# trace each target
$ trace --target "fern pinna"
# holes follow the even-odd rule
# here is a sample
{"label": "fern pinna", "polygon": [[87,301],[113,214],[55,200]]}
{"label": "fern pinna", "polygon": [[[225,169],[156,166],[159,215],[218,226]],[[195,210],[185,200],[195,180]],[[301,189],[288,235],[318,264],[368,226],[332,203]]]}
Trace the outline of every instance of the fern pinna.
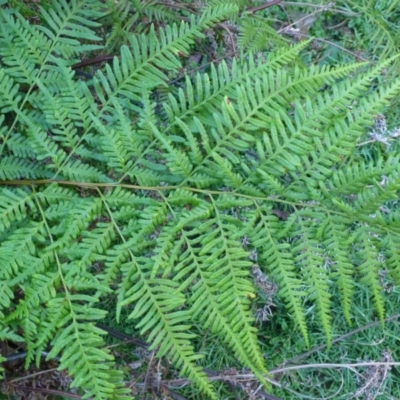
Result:
{"label": "fern pinna", "polygon": [[[42,350],[51,348],[48,358],[60,356],[60,366],[74,378],[72,386],[82,389],[85,398],[129,398],[122,372],[115,368],[113,357],[104,346],[103,331],[95,325],[107,314],[99,305],[106,296],[117,296],[116,317],[126,313],[159,357],[166,356],[210,398],[217,397],[199,362],[203,355],[195,350],[196,337],[208,329],[220,338],[242,364],[266,384],[267,369],[258,342],[250,302],[257,294],[250,275],[255,253],[261,269],[278,283],[279,293],[299,330],[308,342],[306,311],[312,304],[329,343],[332,336],[331,297],[338,292],[346,319],[351,323],[352,294],[357,280],[367,285],[378,315],[383,319],[384,303],[378,272],[386,267],[399,282],[400,235],[397,199],[400,182],[399,156],[384,152],[374,161],[363,159],[356,146],[375,116],[400,91],[399,79],[371,91],[370,84],[392,60],[369,69],[363,64],[304,68],[297,55],[310,44],[306,41],[292,46],[279,45],[262,60],[244,51],[240,59],[210,67],[209,72],[188,76],[180,87],[168,84],[181,69],[181,57],[188,55],[195,40],[203,37],[203,31],[237,14],[236,5],[214,5],[190,20],[131,36],[111,64],[97,70],[92,80],[78,80],[70,65],[87,52],[101,49],[97,21],[106,13],[101,1],[55,1],[51,9],[41,9],[42,25],[32,25],[14,10],[2,9],[0,28],[0,105],[1,109],[0,276],[0,340],[23,341],[27,350],[26,365],[40,362]],[[381,211],[389,203],[391,212]]]}

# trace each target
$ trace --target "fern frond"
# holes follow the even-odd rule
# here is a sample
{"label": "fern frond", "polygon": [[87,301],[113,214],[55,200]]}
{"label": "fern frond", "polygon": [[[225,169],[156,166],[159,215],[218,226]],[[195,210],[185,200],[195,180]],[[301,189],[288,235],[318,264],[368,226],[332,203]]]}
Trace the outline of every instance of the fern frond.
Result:
{"label": "fern frond", "polygon": [[[248,62],[237,62],[235,59],[229,69],[225,62],[221,62],[217,68],[212,65],[210,74],[197,74],[194,87],[189,77],[186,78],[186,91],[180,91],[178,99],[169,94],[170,104],[165,104],[164,106],[172,124],[176,123],[175,118],[177,117],[184,122],[189,123],[193,115],[198,115],[201,122],[207,125],[214,126],[214,121],[209,116],[205,117],[203,115],[211,114],[217,109],[226,97],[234,100],[237,96],[237,88],[239,84],[244,84],[253,77],[256,79],[269,71],[275,71],[281,66],[295,59],[298,54],[306,47],[307,41],[291,47],[285,51],[281,49],[268,55],[266,61],[256,63],[252,54],[249,55]],[[204,113],[207,109],[208,113]]]}
{"label": "fern frond", "polygon": [[[238,359],[252,370],[263,380],[264,379],[260,373],[265,372],[265,368],[258,358],[254,358],[254,352],[250,349],[255,345],[254,337],[245,339],[238,334],[240,331],[240,323],[233,326],[229,321],[230,318],[226,316],[226,309],[220,301],[217,289],[220,278],[218,273],[206,263],[199,262],[197,246],[196,245],[200,238],[196,237],[198,232],[195,230],[183,234],[187,249],[179,258],[175,270],[177,273],[176,277],[184,280],[180,287],[181,288],[191,285],[193,294],[190,299],[194,312],[193,317],[198,319],[202,322],[204,329],[209,329],[220,337],[232,350]],[[197,278],[197,283],[193,285],[193,281]]]}
{"label": "fern frond", "polygon": [[255,335],[255,330],[251,327],[251,323],[254,319],[249,312],[249,300],[248,296],[254,292],[254,288],[245,277],[249,275],[249,268],[251,263],[248,259],[248,253],[242,249],[238,240],[234,240],[235,236],[235,230],[241,225],[237,218],[222,214],[220,210],[225,208],[225,198],[222,196],[216,200],[210,198],[214,208],[215,218],[213,225],[209,221],[205,225],[209,230],[215,224],[214,232],[209,234],[201,240],[202,248],[198,255],[204,258],[207,274],[215,287],[219,308],[224,310],[222,315],[226,317],[230,315],[231,325],[239,340],[243,342],[243,348],[247,351],[248,359],[252,361],[252,369],[260,379],[264,381],[261,374],[266,371],[260,353]]}
{"label": "fern frond", "polygon": [[385,254],[387,264],[389,268],[390,273],[397,285],[400,280],[400,259],[399,234],[390,234],[385,237],[380,247],[381,251]]}
{"label": "fern frond", "polygon": [[26,216],[28,206],[33,210],[37,209],[32,201],[32,195],[28,192],[20,189],[16,190],[2,189],[0,192],[0,232],[10,227],[12,222],[22,221]]}
{"label": "fern frond", "polygon": [[367,228],[362,226],[356,231],[354,239],[355,250],[361,262],[358,269],[362,277],[361,281],[369,288],[370,296],[380,319],[382,322],[384,320],[385,310],[384,300],[382,292],[382,287],[379,280],[379,269],[381,265],[378,256],[378,248],[375,243],[375,239],[370,231],[369,233]]}
{"label": "fern frond", "polygon": [[279,294],[283,299],[290,314],[305,340],[307,345],[309,344],[308,332],[304,310],[302,306],[303,300],[306,295],[305,286],[303,282],[297,277],[293,256],[290,250],[289,244],[278,241],[278,233],[282,231],[282,224],[276,216],[271,215],[269,206],[256,204],[256,211],[249,215],[248,222],[249,228],[239,234],[243,235],[246,234],[252,247],[257,249],[257,260],[261,269],[270,275],[278,284]]}
{"label": "fern frond", "polygon": [[41,13],[49,28],[41,26],[37,27],[56,44],[51,50],[56,53],[68,58],[77,53],[101,48],[103,46],[95,45],[81,44],[80,40],[100,41],[102,39],[94,33],[92,28],[100,26],[100,24],[92,21],[104,15],[98,2],[91,0],[88,1],[76,0],[69,1],[61,0],[52,3],[52,7],[48,10],[41,8]]}
{"label": "fern frond", "polygon": [[[97,328],[91,323],[78,323],[77,318],[87,319],[89,315],[93,320],[97,311],[96,319],[103,319],[104,313],[99,310],[79,308],[72,307],[70,310],[71,316],[65,316],[71,319],[70,324],[59,330],[53,341],[53,348],[47,358],[52,358],[57,356],[62,350],[60,368],[64,369],[68,369],[74,378],[71,387],[75,387],[88,388],[83,398],[88,398],[94,396],[100,399],[115,396],[116,391],[121,393],[127,393],[126,389],[121,392],[121,389],[116,386],[114,381],[116,372],[109,372],[112,365],[113,358],[108,351],[102,349],[104,343],[101,337],[105,333],[101,329]],[[80,296],[70,296],[69,301],[80,301]],[[119,383],[122,381],[122,374],[118,373]]]}
{"label": "fern frond", "polygon": [[[23,338],[22,337],[17,335],[8,328],[2,328],[0,331],[0,339],[3,340],[8,340],[16,342],[23,342]],[[5,358],[4,361],[6,360]]]}
{"label": "fern frond", "polygon": [[[38,66],[44,65],[47,57],[51,49],[51,41],[41,32],[29,24],[21,15],[2,12],[0,15],[1,20],[0,27],[0,53],[3,57],[2,62],[9,67],[6,72],[19,83],[26,83],[30,85],[34,85],[34,78],[39,74]],[[40,43],[40,48],[36,45]]]}
{"label": "fern frond", "polygon": [[380,60],[393,54],[393,50],[397,48],[399,44],[399,28],[393,18],[390,18],[392,10],[400,5],[399,1],[396,0],[387,5],[378,3],[374,4],[367,1],[363,0],[360,2],[349,1],[349,5],[357,12],[361,12],[368,34],[368,38],[370,41],[375,52],[379,49]]}
{"label": "fern frond", "polygon": [[[367,90],[370,79],[377,75],[381,69],[382,64],[353,81],[344,81],[331,99],[318,97],[316,102],[318,110],[312,111],[311,103],[307,102],[306,111],[302,112],[304,129],[313,134],[314,144],[318,151],[311,153],[311,160],[307,156],[302,159],[304,173],[300,176],[313,176],[313,182],[327,180],[332,174],[332,165],[341,161],[341,157],[347,157],[353,152],[358,139],[361,135],[366,124],[371,123],[370,116],[376,114],[378,109],[386,103],[386,99],[392,97],[392,93],[397,92],[400,87],[398,82],[379,89],[379,94],[371,94],[366,97],[362,97],[362,93]],[[294,190],[297,185],[304,185],[304,180],[297,174],[293,174],[293,181],[287,190]],[[348,101],[361,98],[358,104],[350,113],[345,100],[348,96]],[[318,133],[321,129],[327,132],[327,142],[326,146],[320,142]],[[339,117],[341,112],[343,117]]]}
{"label": "fern frond", "polygon": [[[198,337],[208,330],[246,367],[266,385],[264,357],[258,344],[251,301],[257,295],[250,274],[254,262],[277,283],[282,301],[308,346],[307,314],[315,314],[330,343],[332,335],[331,297],[338,292],[346,321],[351,322],[353,294],[359,281],[367,287],[380,319],[384,318],[384,302],[378,270],[387,266],[396,283],[400,280],[398,241],[400,233],[397,202],[400,185],[399,160],[392,149],[377,151],[368,159],[358,146],[374,116],[400,92],[400,79],[381,84],[376,90],[370,85],[395,58],[368,69],[364,63],[334,67],[303,67],[299,57],[309,41],[286,47],[262,20],[256,25],[271,33],[274,49],[263,60],[243,48],[243,58],[202,67],[205,72],[179,80],[183,61],[207,30],[229,19],[246,27],[242,44],[255,43],[251,15],[237,16],[247,1],[209,1],[202,15],[187,17],[187,10],[180,10],[171,20],[185,19],[177,24],[141,24],[141,14],[155,21],[167,10],[163,5],[133,0],[107,3],[63,0],[41,11],[42,26],[32,25],[16,12],[6,11],[0,15],[0,123],[0,184],[7,187],[0,189],[0,338],[25,341],[27,367],[34,359],[39,366],[42,351],[51,348],[50,357],[60,356],[60,369],[66,369],[85,396],[98,399],[123,398],[127,392],[110,352],[104,348],[103,332],[94,325],[106,316],[99,304],[111,294],[118,300],[114,312],[119,320],[126,314],[159,357],[166,357],[208,397],[216,398],[215,390],[200,365],[203,357],[196,349]],[[111,63],[100,66],[92,80],[79,80],[69,66],[99,45],[97,27],[108,9],[110,20],[121,18],[107,44],[126,41]],[[132,6],[137,7],[138,15],[131,15]],[[121,29],[134,31],[121,36]]]}
{"label": "fern frond", "polygon": [[333,279],[339,291],[343,313],[350,326],[351,324],[351,313],[352,297],[354,290],[354,268],[349,257],[350,253],[350,242],[348,238],[348,233],[345,228],[349,221],[345,218],[339,216],[327,214],[324,219],[320,221],[320,225],[317,230],[316,238],[322,242],[323,246],[326,250],[325,261],[326,268],[331,271],[330,277]]}
{"label": "fern frond", "polygon": [[[329,289],[329,278],[328,273],[325,268],[325,262],[322,251],[317,240],[315,238],[315,222],[311,220],[306,213],[299,213],[297,219],[296,227],[292,233],[293,241],[292,251],[294,255],[294,260],[303,272],[304,281],[307,287],[307,292],[313,304],[315,304],[317,309],[317,315],[324,330],[329,344],[332,338],[331,315],[330,309],[331,305],[331,295]],[[322,219],[321,216],[313,215],[317,221]]]}
{"label": "fern frond", "polygon": [[[296,133],[295,129],[287,115],[288,110],[281,109],[283,98],[287,97],[293,100],[298,96],[302,96],[304,91],[314,92],[325,80],[340,77],[347,73],[357,65],[330,72],[326,69],[316,73],[296,70],[294,79],[284,71],[274,70],[262,76],[262,81],[248,79],[244,88],[237,88],[236,103],[231,99],[226,99],[220,107],[222,114],[214,114],[214,124],[216,128],[215,143],[213,147],[213,154],[220,152],[224,159],[219,158],[218,165],[227,175],[231,174],[227,171],[234,169],[232,164],[229,168],[226,160],[231,159],[235,164],[239,163],[232,153],[232,150],[248,150],[255,139],[246,132],[261,131],[267,127],[271,128],[271,133],[264,136],[265,149],[260,148],[260,158],[265,159],[266,166],[264,167],[267,173],[282,174],[286,168],[294,170],[299,166],[300,159],[296,154],[308,154],[312,148],[309,135]],[[243,184],[237,176],[230,175],[239,186]],[[283,148],[279,149],[281,142],[288,146],[287,150]],[[203,168],[199,166],[193,171],[200,172]],[[276,113],[272,111],[275,107],[278,111]],[[264,154],[270,154],[269,158],[264,156]],[[270,164],[273,168],[267,168]],[[289,141],[289,137],[294,139]],[[277,158],[273,157],[277,153]]]}
{"label": "fern frond", "polygon": [[109,248],[115,237],[114,225],[110,222],[107,223],[97,222],[94,228],[88,231],[82,231],[82,238],[80,242],[65,249],[62,253],[68,257],[68,259],[74,261],[81,266],[82,270],[87,268],[87,266],[91,266],[94,262],[104,259],[104,255]]}
{"label": "fern frond", "polygon": [[[64,203],[49,207],[44,213],[47,219],[51,220],[53,223],[52,233],[54,238],[54,243],[48,249],[66,248],[88,227],[89,223],[97,217],[101,212],[102,204],[100,198],[93,202],[92,199],[80,199],[80,201],[72,202],[68,205]],[[69,211],[73,209],[73,213]]]}
{"label": "fern frond", "polygon": [[119,308],[134,302],[134,310],[130,313],[129,319],[142,319],[136,326],[142,333],[150,332],[148,339],[152,344],[151,349],[159,347],[156,355],[161,356],[166,355],[192,380],[206,393],[212,398],[216,398],[204,372],[195,363],[200,356],[195,354],[189,340],[194,335],[189,332],[190,326],[182,323],[190,320],[190,313],[186,310],[179,310],[183,305],[185,301],[184,295],[176,290],[178,286],[174,281],[157,279],[153,281],[150,277],[152,266],[150,262],[142,257],[136,258],[130,255],[131,261],[125,264],[122,269],[125,276],[122,285],[122,290],[119,304]]}
{"label": "fern frond", "polygon": [[43,177],[43,175],[46,175],[45,171],[41,167],[34,163],[26,161],[26,160],[10,156],[12,157],[5,157],[0,160],[0,179],[5,180],[7,179],[10,180],[27,177],[31,179],[35,179]]}
{"label": "fern frond", "polygon": [[[0,93],[0,106],[4,114],[11,111],[18,112],[19,110],[19,105],[21,100],[21,96],[17,96],[19,89],[19,85],[15,84],[15,81],[5,73],[4,69],[0,69],[0,85],[2,85],[3,89]],[[1,123],[3,126],[4,120],[4,116],[1,116]],[[3,133],[2,136],[6,136]]]}
{"label": "fern frond", "polygon": [[240,31],[238,43],[243,52],[257,52],[270,49],[278,45],[281,49],[288,45],[287,41],[274,29],[271,27],[269,22],[261,18],[253,17],[243,17],[240,22]]}
{"label": "fern frond", "polygon": [[[181,65],[177,57],[179,52],[185,53],[189,50],[189,46],[196,37],[203,37],[201,30],[206,28],[226,17],[235,10],[234,6],[225,5],[207,11],[196,24],[193,17],[190,24],[182,23],[179,27],[174,25],[158,32],[158,37],[153,26],[147,36],[143,35],[137,37],[133,36],[130,41],[132,52],[124,45],[121,50],[121,62],[114,60],[113,69],[107,67],[107,79],[102,73],[94,82],[97,94],[107,106],[108,102],[104,97],[103,90],[110,98],[117,98],[121,95],[130,99],[134,98],[142,93],[144,88],[148,90],[158,85],[165,85],[166,76],[161,70],[174,70]],[[140,100],[139,96],[135,98]]]}

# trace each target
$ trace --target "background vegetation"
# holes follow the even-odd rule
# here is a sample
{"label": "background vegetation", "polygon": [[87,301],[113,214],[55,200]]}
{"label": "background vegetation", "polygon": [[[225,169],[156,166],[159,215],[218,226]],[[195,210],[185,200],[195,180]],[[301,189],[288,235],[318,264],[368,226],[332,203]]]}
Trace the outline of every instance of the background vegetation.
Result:
{"label": "background vegetation", "polygon": [[[296,327],[285,303],[278,295],[279,285],[275,278],[267,274],[252,247],[254,241],[241,236],[241,246],[249,255],[249,267],[256,291],[249,290],[248,303],[258,329],[257,340],[270,374],[270,388],[263,387],[258,376],[238,362],[234,352],[229,352],[223,339],[211,329],[205,331],[201,325],[193,326],[195,350],[205,356],[198,361],[212,382],[218,399],[295,399],[303,398],[322,399],[348,399],[352,396],[367,399],[400,399],[400,382],[397,367],[377,364],[399,360],[398,346],[400,337],[397,310],[399,291],[387,266],[382,261],[379,271],[379,282],[385,293],[386,323],[379,322],[379,311],[367,288],[360,283],[355,283],[351,305],[351,329],[339,295],[331,299],[332,316],[329,329],[323,325],[315,305],[304,301],[308,322],[308,336]],[[179,53],[181,65],[178,71],[166,69],[165,73],[169,83],[168,87],[157,87],[152,99],[144,99],[136,92],[137,102],[142,101],[149,115],[161,113],[161,104],[168,102],[171,95],[179,98],[188,78],[194,82],[198,73],[210,73],[212,65],[220,65],[223,59],[231,68],[236,59],[248,56],[250,49],[260,59],[266,59],[270,53],[296,44],[300,49],[299,56],[288,63],[303,68],[330,66],[366,61],[371,68],[398,54],[400,43],[400,2],[356,0],[322,4],[295,2],[227,1],[214,3],[234,3],[239,6],[237,15],[204,30],[205,36],[192,41],[186,53]],[[105,288],[97,303],[99,327],[109,332],[104,345],[115,358],[118,372],[116,380],[123,376],[127,393],[120,387],[120,396],[127,394],[140,398],[203,399],[205,389],[181,376],[179,368],[167,357],[156,357],[156,350],[149,350],[146,343],[139,341],[140,332],[128,317],[132,309],[118,306],[117,293],[106,294]],[[151,24],[157,28],[188,20],[193,15],[201,14],[202,1],[103,1],[98,19],[92,14],[93,26],[86,27],[103,40],[96,43],[87,40],[85,52],[78,57],[71,51],[71,66],[83,82],[109,72],[113,56],[120,54],[121,45],[128,44],[132,35],[149,34]],[[4,365],[4,380],[0,390],[8,398],[37,398],[50,397],[79,398],[89,391],[82,382],[74,382],[78,389],[70,389],[73,378],[64,371],[57,371],[60,360],[56,358],[36,364],[9,358]],[[399,95],[392,97],[379,115],[371,115],[370,124],[354,155],[372,164],[399,153]],[[46,12],[56,20],[53,1],[15,1],[1,2],[1,13],[17,9],[32,26],[47,26],[49,21],[42,17]],[[375,75],[365,96],[399,78],[399,60],[395,59]],[[4,330],[2,355],[31,353],[31,359],[37,350],[18,345],[20,337],[8,335]],[[288,209],[284,207],[274,211],[279,220],[287,220]],[[24,335],[30,328],[10,325],[16,334]],[[79,189],[83,198],[93,196],[93,190],[87,187]],[[33,84],[20,82],[22,92],[32,90]],[[397,210],[397,201],[383,205]],[[100,263],[91,265],[93,271],[102,270]],[[92,158],[93,168],[104,160]],[[371,364],[358,367],[352,365],[363,361]],[[5,112],[5,127],[10,116]],[[81,26],[82,37],[88,34]],[[152,111],[150,102],[157,105]],[[53,209],[55,221],[59,217]],[[92,60],[81,64],[81,59]],[[45,240],[38,234],[37,241]],[[15,292],[16,300],[22,294]]]}

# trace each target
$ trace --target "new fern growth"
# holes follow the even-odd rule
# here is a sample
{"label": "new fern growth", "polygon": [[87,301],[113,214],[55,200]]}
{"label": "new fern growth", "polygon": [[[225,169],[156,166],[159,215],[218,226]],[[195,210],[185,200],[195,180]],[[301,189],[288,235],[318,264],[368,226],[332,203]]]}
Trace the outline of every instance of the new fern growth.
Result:
{"label": "new fern growth", "polygon": [[[352,294],[357,281],[366,284],[380,319],[384,317],[384,302],[378,272],[384,265],[398,283],[400,275],[400,227],[397,199],[400,182],[400,157],[384,152],[375,161],[365,160],[357,151],[357,143],[377,115],[400,90],[400,79],[371,90],[371,82],[391,63],[391,59],[369,69],[363,64],[304,68],[298,60],[299,53],[309,45],[307,41],[291,46],[279,45],[261,61],[246,51],[241,59],[212,66],[208,72],[186,77],[179,89],[174,86],[162,104],[157,100],[157,90],[168,85],[181,68],[181,59],[205,30],[236,15],[236,5],[214,5],[190,20],[131,36],[112,62],[88,81],[77,79],[70,66],[87,52],[99,49],[98,20],[105,12],[101,1],[55,1],[51,10],[42,10],[43,25],[32,25],[15,11],[2,9],[0,25],[0,105],[1,111],[0,158],[0,340],[23,341],[27,349],[26,365],[40,362],[42,350],[50,348],[49,358],[60,356],[60,366],[74,378],[72,386],[82,388],[85,398],[129,398],[121,370],[117,370],[96,323],[106,317],[98,302],[111,294],[117,296],[117,316],[129,309],[129,318],[159,357],[166,356],[210,398],[217,397],[198,361],[203,356],[195,350],[195,338],[207,329],[218,335],[239,361],[264,383],[267,371],[250,308],[256,290],[251,279],[250,251],[256,249],[261,270],[273,277],[296,326],[308,341],[306,310],[312,305],[329,342],[332,336],[331,299],[338,292],[346,319],[351,323]],[[276,210],[283,210],[288,218],[278,218]],[[390,203],[390,213],[381,212]]]}

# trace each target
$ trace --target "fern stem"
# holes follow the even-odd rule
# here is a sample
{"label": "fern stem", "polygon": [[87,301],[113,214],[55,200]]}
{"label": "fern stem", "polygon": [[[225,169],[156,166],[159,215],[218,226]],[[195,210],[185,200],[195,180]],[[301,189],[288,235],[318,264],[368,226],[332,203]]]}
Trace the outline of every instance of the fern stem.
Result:
{"label": "fern stem", "polygon": [[[326,207],[316,204],[297,202],[281,199],[274,195],[266,197],[254,196],[236,192],[230,192],[214,190],[200,189],[191,187],[176,185],[154,186],[148,186],[117,183],[101,183],[83,182],[59,180],[47,179],[40,179],[38,180],[18,180],[0,181],[0,185],[7,186],[45,185],[56,184],[68,186],[72,186],[97,189],[98,188],[118,188],[118,187],[136,190],[143,190],[160,192],[180,189],[202,194],[207,195],[224,195],[228,194],[240,198],[242,198],[254,201],[273,202],[289,205],[294,207],[307,208],[326,211]],[[346,213],[334,210],[329,210],[329,212],[336,215],[347,216]]]}

